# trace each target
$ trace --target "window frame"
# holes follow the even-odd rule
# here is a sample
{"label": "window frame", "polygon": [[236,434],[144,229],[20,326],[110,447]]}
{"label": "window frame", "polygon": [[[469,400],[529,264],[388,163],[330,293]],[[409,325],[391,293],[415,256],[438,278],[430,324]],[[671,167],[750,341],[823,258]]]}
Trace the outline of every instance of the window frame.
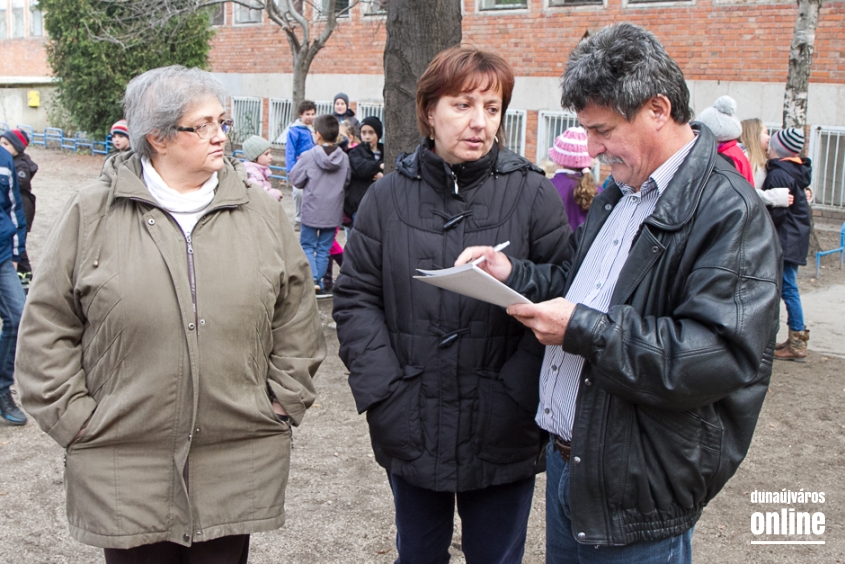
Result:
{"label": "window frame", "polygon": [[[263,25],[264,17],[264,8],[249,8],[241,4],[233,3],[233,15],[232,13],[233,26],[254,26]],[[239,15],[242,11],[251,12],[259,12],[259,16],[258,21],[253,21],[239,22]]]}
{"label": "window frame", "polygon": [[[522,4],[515,4],[497,5],[494,3],[498,0],[477,0],[477,12],[502,12],[527,11],[529,7],[529,0],[518,0]],[[493,4],[488,6],[488,3]]]}

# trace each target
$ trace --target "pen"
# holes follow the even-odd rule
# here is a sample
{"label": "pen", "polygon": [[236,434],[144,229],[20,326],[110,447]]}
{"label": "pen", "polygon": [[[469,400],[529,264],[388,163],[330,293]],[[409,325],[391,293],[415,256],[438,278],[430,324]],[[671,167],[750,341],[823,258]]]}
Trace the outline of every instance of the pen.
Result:
{"label": "pen", "polygon": [[[496,252],[500,252],[510,244],[510,241],[507,241],[495,246],[493,249]],[[486,260],[486,255],[482,255],[482,256],[472,261],[471,265],[476,266],[482,262]]]}

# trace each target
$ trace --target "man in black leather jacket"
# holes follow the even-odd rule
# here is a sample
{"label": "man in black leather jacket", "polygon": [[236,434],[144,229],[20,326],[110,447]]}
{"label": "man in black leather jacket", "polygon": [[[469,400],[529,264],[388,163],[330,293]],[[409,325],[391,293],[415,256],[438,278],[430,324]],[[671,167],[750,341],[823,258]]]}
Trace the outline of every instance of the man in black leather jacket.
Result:
{"label": "man in black leather jacket", "polygon": [[509,307],[508,312],[533,330],[546,349],[537,422],[554,436],[547,453],[547,562],[691,562],[691,532],[704,507],[729,480],[746,454],[769,383],[778,318],[781,253],[774,227],[750,184],[717,156],[715,139],[708,129],[690,121],[689,96],[681,71],[652,34],[631,24],[605,28],[573,50],[563,80],[562,107],[573,108],[588,133],[588,152],[611,166],[614,182],[595,199],[585,222],[570,240],[571,260],[555,265],[537,265],[480,247],[465,249],[459,264],[485,254],[484,269],[536,303]]}

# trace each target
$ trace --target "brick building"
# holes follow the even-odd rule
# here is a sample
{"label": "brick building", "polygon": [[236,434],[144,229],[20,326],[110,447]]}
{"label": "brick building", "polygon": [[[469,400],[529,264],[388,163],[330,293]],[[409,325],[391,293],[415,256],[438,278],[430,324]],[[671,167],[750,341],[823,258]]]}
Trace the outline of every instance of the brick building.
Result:
{"label": "brick building", "polygon": [[[512,64],[518,77],[507,121],[510,146],[534,161],[541,160],[555,135],[575,120],[560,109],[558,82],[568,53],[584,35],[608,24],[625,21],[641,25],[653,31],[680,65],[688,81],[694,111],[701,111],[724,93],[737,99],[739,119],[758,117],[775,129],[781,121],[789,48],[797,15],[795,0],[463,0],[463,42],[500,53]],[[232,96],[232,112],[242,135],[254,132],[275,140],[291,118],[292,58],[283,32],[259,10],[253,11],[238,5],[223,4],[213,17],[216,32],[211,53],[211,69],[225,82]],[[816,163],[815,182],[822,205],[844,206],[845,198],[845,0],[828,0],[823,4],[817,32],[809,96],[808,121],[813,125],[810,152]],[[307,81],[307,97],[318,102],[319,111],[327,111],[335,92],[347,92],[360,116],[382,112],[382,62],[385,39],[385,0],[363,0],[346,12],[326,47],[315,57]],[[48,75],[40,37],[5,39],[0,35],[3,47],[26,52],[20,56],[0,59],[0,78]],[[35,0],[0,0],[0,6],[6,3],[6,30],[11,30],[14,5],[32,6]]]}

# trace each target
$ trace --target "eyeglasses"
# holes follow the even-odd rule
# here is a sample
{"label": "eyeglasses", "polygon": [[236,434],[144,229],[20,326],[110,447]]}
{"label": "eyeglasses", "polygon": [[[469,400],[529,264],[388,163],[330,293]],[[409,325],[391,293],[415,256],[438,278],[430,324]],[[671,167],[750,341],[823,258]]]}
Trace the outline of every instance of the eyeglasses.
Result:
{"label": "eyeglasses", "polygon": [[222,129],[223,133],[227,135],[233,129],[234,123],[232,119],[222,120],[218,123],[208,122],[192,127],[177,126],[176,131],[192,132],[197,134],[199,138],[203,140],[208,139],[216,135],[218,131]]}

